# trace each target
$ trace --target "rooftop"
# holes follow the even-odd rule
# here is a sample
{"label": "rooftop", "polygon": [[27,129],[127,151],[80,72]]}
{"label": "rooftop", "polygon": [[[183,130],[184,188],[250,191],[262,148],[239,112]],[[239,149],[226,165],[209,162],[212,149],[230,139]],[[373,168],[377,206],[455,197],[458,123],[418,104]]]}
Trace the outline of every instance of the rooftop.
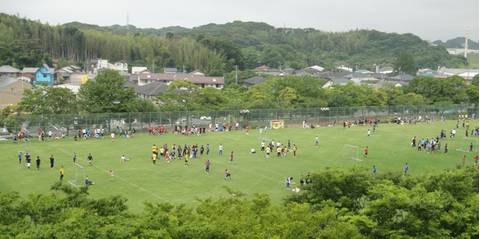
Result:
{"label": "rooftop", "polygon": [[20,71],[20,70],[9,65],[3,65],[1,66],[0,67],[0,73],[19,73]]}

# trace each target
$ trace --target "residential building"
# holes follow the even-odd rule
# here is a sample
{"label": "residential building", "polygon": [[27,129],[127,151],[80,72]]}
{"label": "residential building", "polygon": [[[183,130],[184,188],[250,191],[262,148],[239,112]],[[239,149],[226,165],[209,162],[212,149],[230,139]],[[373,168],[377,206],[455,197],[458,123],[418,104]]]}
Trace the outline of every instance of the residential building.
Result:
{"label": "residential building", "polygon": [[338,70],[349,72],[353,72],[353,69],[347,66],[343,65],[336,67],[337,71]]}
{"label": "residential building", "polygon": [[60,82],[68,82],[72,74],[81,72],[81,68],[77,66],[73,65],[69,65],[71,66],[66,66],[59,69],[55,71],[57,81]]}
{"label": "residential building", "polygon": [[132,67],[131,72],[131,74],[137,74],[148,71],[147,67],[139,66],[141,67],[137,66],[133,66],[135,67]]}
{"label": "residential building", "polygon": [[394,70],[394,68],[389,66],[381,67],[377,65],[376,68],[375,73],[382,74],[392,74]]}
{"label": "residential building", "polygon": [[4,65],[0,66],[0,76],[9,77],[15,77],[19,76],[20,72],[20,70],[11,66],[7,65]]}
{"label": "residential building", "polygon": [[35,74],[39,68],[37,67],[24,67],[21,72],[20,71],[22,77],[25,77],[31,80],[29,81],[32,82],[35,80]]}
{"label": "residential building", "polygon": [[89,79],[89,75],[85,73],[75,73],[70,75],[68,83],[80,86],[81,85],[87,83]]}
{"label": "residential building", "polygon": [[423,69],[419,69],[417,72],[417,76],[422,76],[440,78],[445,78],[453,76],[458,76],[466,80],[470,80],[474,77],[479,74],[479,70],[477,69],[471,69],[453,68],[439,67],[438,70],[434,70],[427,68]]}
{"label": "residential building", "polygon": [[52,86],[54,83],[54,69],[49,67],[48,65],[45,64],[40,67],[40,69],[39,67],[35,73],[35,78],[33,82],[34,85],[45,85]]}
{"label": "residential building", "polygon": [[167,74],[174,74],[178,73],[178,69],[177,68],[173,68],[165,67],[164,69],[164,73]]}
{"label": "residential building", "polygon": [[306,72],[316,75],[314,74],[318,74],[324,71],[325,69],[326,68],[316,65],[312,66],[311,66],[304,69]]}
{"label": "residential building", "polygon": [[2,77],[0,80],[0,109],[4,108],[10,105],[14,105],[18,104],[21,100],[23,96],[24,91],[27,89],[31,89],[32,87],[30,83],[17,79],[13,77]]}
{"label": "residential building", "polygon": [[254,71],[258,74],[270,75],[277,76],[284,76],[285,74],[284,72],[279,69],[268,67],[270,66],[263,65],[254,69]]}
{"label": "residential building", "polygon": [[[225,83],[224,77],[212,77],[200,75],[181,73],[174,74],[170,73],[156,73],[154,74],[150,73],[144,74],[146,73],[136,74],[136,81],[138,86],[145,85],[154,82],[160,82],[169,83],[176,80],[184,80],[189,81],[203,88],[207,87],[211,87],[219,89],[223,88]],[[133,78],[135,77],[130,77]]]}
{"label": "residential building", "polygon": [[455,68],[451,68],[441,67],[438,71],[442,76],[447,77],[454,76],[458,76],[464,79],[469,80],[473,79],[473,77],[479,74],[479,69],[469,69]]}
{"label": "residential building", "polygon": [[349,80],[348,76],[352,74],[351,72],[341,70],[339,71],[324,71],[318,74],[317,77],[319,77],[321,79],[332,81],[333,85],[343,85],[347,84]]}
{"label": "residential building", "polygon": [[115,70],[121,72],[128,72],[128,65],[127,63],[122,61],[111,64],[108,60],[100,58],[92,62],[94,63],[93,67],[93,72],[96,73],[97,73],[102,70],[107,69]]}
{"label": "residential building", "polygon": [[163,82],[157,81],[145,85],[139,86],[138,86],[134,88],[138,96],[144,99],[153,99],[168,90],[168,84]]}

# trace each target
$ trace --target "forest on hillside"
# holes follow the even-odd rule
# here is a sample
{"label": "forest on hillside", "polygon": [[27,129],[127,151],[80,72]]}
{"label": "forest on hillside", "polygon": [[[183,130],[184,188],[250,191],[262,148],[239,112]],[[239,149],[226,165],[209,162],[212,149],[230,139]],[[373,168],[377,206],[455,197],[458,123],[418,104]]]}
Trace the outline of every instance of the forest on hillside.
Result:
{"label": "forest on hillside", "polygon": [[276,28],[264,23],[237,21],[225,24],[210,24],[193,28],[173,27],[158,29],[141,29],[134,26],[121,26],[117,25],[106,27],[84,24],[76,22],[54,26],[6,14],[0,14],[0,64],[7,64],[19,67],[37,65],[44,63],[54,63],[58,66],[71,63],[76,63],[86,67],[92,59],[104,58],[114,61],[125,61],[132,65],[145,65],[159,70],[163,67],[176,67],[188,70],[200,70],[210,75],[220,75],[232,71],[236,65],[241,69],[250,69],[263,64],[273,67],[289,67],[297,69],[316,64],[329,68],[342,64],[362,68],[373,69],[375,64],[394,66],[397,59],[402,53],[411,55],[417,68],[424,67],[436,68],[438,66],[459,67],[467,65],[467,60],[459,56],[449,55],[444,46],[434,46],[412,34],[385,33],[373,30],[356,30],[345,32],[325,32],[313,29]]}

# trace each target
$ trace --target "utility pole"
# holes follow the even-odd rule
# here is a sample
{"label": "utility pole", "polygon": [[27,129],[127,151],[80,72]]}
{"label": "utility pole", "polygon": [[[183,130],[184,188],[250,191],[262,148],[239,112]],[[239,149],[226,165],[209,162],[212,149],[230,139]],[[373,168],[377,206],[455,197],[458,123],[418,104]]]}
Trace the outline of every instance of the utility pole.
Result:
{"label": "utility pole", "polygon": [[468,54],[468,36],[466,32],[465,36],[464,51],[464,58],[467,58]]}
{"label": "utility pole", "polygon": [[238,86],[238,65],[235,65],[235,81]]}

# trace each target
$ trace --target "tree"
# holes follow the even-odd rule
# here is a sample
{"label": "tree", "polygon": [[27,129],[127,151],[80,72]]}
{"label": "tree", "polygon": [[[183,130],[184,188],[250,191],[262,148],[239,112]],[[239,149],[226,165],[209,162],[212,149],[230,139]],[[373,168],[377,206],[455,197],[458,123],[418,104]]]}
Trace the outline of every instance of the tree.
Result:
{"label": "tree", "polygon": [[21,101],[19,105],[20,110],[26,112],[34,114],[64,114],[73,113],[77,112],[77,100],[75,94],[71,91],[69,89],[52,87],[37,86],[36,88],[30,89],[25,90],[24,94]]}
{"label": "tree", "polygon": [[411,92],[409,93],[400,95],[393,99],[393,105],[413,106],[425,105],[425,98],[421,95]]}
{"label": "tree", "polygon": [[278,101],[280,106],[286,108],[291,108],[295,103],[295,102],[298,98],[297,91],[294,89],[290,87],[287,87],[279,91]]}
{"label": "tree", "polygon": [[479,98],[479,75],[477,74],[472,80],[470,84],[468,86],[467,93],[469,100],[470,103],[477,104],[478,106]]}
{"label": "tree", "polygon": [[394,68],[396,72],[401,72],[413,75],[416,75],[417,68],[415,62],[415,61],[412,55],[407,53],[401,53],[397,58],[394,64]]}
{"label": "tree", "polygon": [[94,81],[89,81],[80,87],[79,96],[82,109],[88,112],[93,113],[120,112],[136,111],[135,104],[136,95],[132,88],[124,87],[125,80],[117,71],[111,70],[105,70],[97,75]]}

